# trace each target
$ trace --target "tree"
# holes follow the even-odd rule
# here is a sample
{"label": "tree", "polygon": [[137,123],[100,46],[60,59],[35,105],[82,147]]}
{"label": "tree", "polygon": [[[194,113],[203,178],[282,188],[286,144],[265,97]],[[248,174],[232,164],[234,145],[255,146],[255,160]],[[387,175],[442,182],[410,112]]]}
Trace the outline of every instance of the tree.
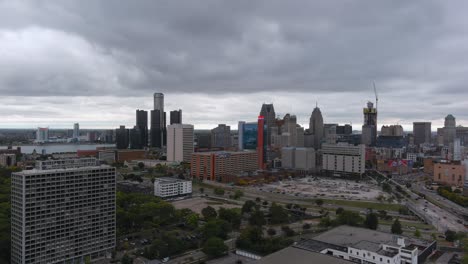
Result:
{"label": "tree", "polygon": [[210,206],[208,206],[202,209],[202,214],[205,220],[209,220],[217,217],[217,215],[216,210],[212,207]]}
{"label": "tree", "polygon": [[456,240],[456,232],[451,230],[447,230],[445,233],[446,241],[452,242]]}
{"label": "tree", "polygon": [[323,205],[324,201],[321,199],[316,199],[315,202],[317,206],[321,207]]}
{"label": "tree", "polygon": [[420,238],[421,237],[421,233],[419,229],[416,229],[414,233],[414,236],[418,238]]}
{"label": "tree", "polygon": [[401,234],[403,233],[402,228],[402,226],[398,218],[397,217],[391,227],[391,232],[394,234]]}
{"label": "tree", "polygon": [[247,200],[242,207],[241,212],[244,213],[248,213],[252,212],[256,205],[252,200]]}
{"label": "tree", "polygon": [[336,215],[338,215],[344,212],[344,208],[340,207],[336,209]]}
{"label": "tree", "polygon": [[219,238],[215,237],[211,237],[204,243],[202,251],[206,254],[212,257],[219,257],[225,255],[228,249],[229,248],[225,245],[223,240]]}
{"label": "tree", "polygon": [[341,214],[337,216],[337,222],[342,225],[359,226],[363,222],[363,218],[359,215],[359,213],[352,211],[346,211],[346,210],[341,213]]}
{"label": "tree", "polygon": [[278,224],[287,223],[289,219],[289,216],[287,212],[282,206],[278,205],[275,203],[274,202],[271,206],[269,211],[271,216],[270,221],[271,224]]}
{"label": "tree", "polygon": [[261,202],[261,198],[257,197],[256,197],[255,201],[256,203],[260,203]]}
{"label": "tree", "polygon": [[382,189],[384,192],[391,193],[392,191],[392,189],[391,185],[387,183],[383,183],[382,185]]}
{"label": "tree", "polygon": [[232,197],[236,200],[243,196],[245,194],[240,190],[236,190],[234,194],[234,197]]}
{"label": "tree", "polygon": [[308,223],[306,223],[303,225],[303,229],[306,230],[310,229],[311,227],[312,226]]}
{"label": "tree", "polygon": [[199,215],[195,213],[191,213],[185,217],[185,221],[188,226],[192,228],[194,228],[198,227],[199,217]]}
{"label": "tree", "polygon": [[126,254],[122,257],[121,262],[123,264],[131,264],[133,263],[133,259]]}
{"label": "tree", "polygon": [[262,212],[259,210],[255,210],[251,215],[249,219],[249,223],[252,225],[257,226],[262,226],[266,224],[266,221],[263,212]]}
{"label": "tree", "polygon": [[285,235],[288,237],[294,236],[295,234],[294,230],[293,230],[288,226],[282,226],[281,228]]}
{"label": "tree", "polygon": [[364,226],[370,229],[375,230],[377,229],[378,225],[378,218],[377,214],[376,214],[371,211],[372,212],[368,213],[364,222]]}
{"label": "tree", "polygon": [[200,193],[204,194],[202,193],[204,193],[204,188],[202,187],[199,188]]}
{"label": "tree", "polygon": [[270,228],[267,230],[267,234],[270,236],[272,236],[276,235],[276,230],[272,228]]}
{"label": "tree", "polygon": [[218,210],[218,213],[219,219],[222,219],[230,223],[233,228],[238,230],[241,224],[242,217],[238,208],[226,209],[222,207]]}
{"label": "tree", "polygon": [[144,169],[145,166],[143,162],[139,162],[138,165],[138,166],[140,170]]}
{"label": "tree", "polygon": [[226,221],[221,219],[215,219],[208,221],[203,228],[203,234],[205,238],[216,237],[223,239],[227,239],[229,232],[231,232],[232,228],[230,224]]}
{"label": "tree", "polygon": [[224,189],[220,188],[215,188],[214,191],[215,194],[221,196],[223,196],[225,193]]}

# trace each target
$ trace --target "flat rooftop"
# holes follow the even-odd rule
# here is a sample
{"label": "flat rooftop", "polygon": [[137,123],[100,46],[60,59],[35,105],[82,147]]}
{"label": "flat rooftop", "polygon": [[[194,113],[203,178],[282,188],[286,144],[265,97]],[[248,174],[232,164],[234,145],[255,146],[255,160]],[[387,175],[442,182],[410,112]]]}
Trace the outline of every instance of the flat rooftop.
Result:
{"label": "flat rooftop", "polygon": [[173,182],[186,182],[190,180],[181,179],[170,177],[162,177],[160,178],[155,178],[155,181],[166,182],[168,183]]}
{"label": "flat rooftop", "polygon": [[330,230],[319,235],[312,239],[315,240],[335,245],[346,247],[352,247],[359,248],[359,246],[364,247],[361,249],[368,249],[372,251],[378,247],[376,245],[384,244],[399,247],[396,242],[398,237],[404,238],[406,246],[412,245],[429,246],[429,242],[425,241],[392,234],[369,229],[347,226],[343,225]]}
{"label": "flat rooftop", "polygon": [[352,262],[339,258],[328,255],[315,252],[298,248],[294,246],[291,246],[286,248],[269,255],[263,258],[258,261],[259,264],[282,264],[286,263],[303,264],[319,263],[336,264],[348,264],[352,263]]}

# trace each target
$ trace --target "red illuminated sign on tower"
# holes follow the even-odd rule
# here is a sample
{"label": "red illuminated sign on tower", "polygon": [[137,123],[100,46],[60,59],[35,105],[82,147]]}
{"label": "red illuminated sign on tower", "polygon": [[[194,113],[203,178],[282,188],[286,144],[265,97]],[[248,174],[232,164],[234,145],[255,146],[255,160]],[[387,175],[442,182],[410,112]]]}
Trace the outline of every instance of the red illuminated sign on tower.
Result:
{"label": "red illuminated sign on tower", "polygon": [[259,169],[264,169],[265,167],[264,154],[264,116],[260,116],[262,115],[258,116],[258,125],[257,144],[258,164]]}

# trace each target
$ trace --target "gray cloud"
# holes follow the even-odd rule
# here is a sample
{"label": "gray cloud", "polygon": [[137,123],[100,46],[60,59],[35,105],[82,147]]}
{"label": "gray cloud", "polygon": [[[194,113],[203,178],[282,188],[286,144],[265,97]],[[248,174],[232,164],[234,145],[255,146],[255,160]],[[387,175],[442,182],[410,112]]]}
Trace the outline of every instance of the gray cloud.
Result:
{"label": "gray cloud", "polygon": [[[212,0],[186,1],[0,1],[0,96],[0,104],[16,110],[10,98],[30,101],[33,106],[51,109],[31,112],[32,118],[55,123],[49,113],[64,107],[81,105],[82,117],[71,114],[62,118],[67,121],[78,119],[96,124],[100,117],[92,114],[99,110],[114,111],[118,108],[120,115],[107,116],[109,126],[133,120],[133,108],[151,108],[151,93],[160,91],[176,98],[188,98],[192,92],[199,101],[187,100],[168,103],[170,107],[184,109],[189,122],[206,126],[220,122],[233,123],[237,120],[256,116],[263,101],[273,101],[279,112],[295,112],[306,121],[316,100],[320,101],[325,115],[334,122],[362,122],[361,109],[367,100],[373,98],[371,83],[376,81],[381,99],[381,123],[399,122],[409,124],[414,120],[440,120],[449,112],[464,121],[467,107],[453,100],[466,98],[468,54],[467,21],[463,11],[468,6],[462,1],[451,2],[431,1],[275,1],[216,1]],[[20,121],[26,123],[31,117],[17,109]],[[62,98],[48,102],[46,96],[57,96]],[[4,121],[3,126],[15,125],[13,121]],[[80,102],[87,96],[90,104]],[[39,106],[38,97],[45,101]]]}

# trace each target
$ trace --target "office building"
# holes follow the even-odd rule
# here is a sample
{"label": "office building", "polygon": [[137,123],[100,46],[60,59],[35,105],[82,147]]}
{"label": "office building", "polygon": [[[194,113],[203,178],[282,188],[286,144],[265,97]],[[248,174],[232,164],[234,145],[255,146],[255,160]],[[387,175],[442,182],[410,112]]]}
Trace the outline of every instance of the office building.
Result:
{"label": "office building", "polygon": [[162,148],[165,146],[166,138],[166,115],[164,109],[164,95],[161,93],[154,93],[154,110],[151,111],[151,126],[150,130],[151,136],[151,146],[157,148]]}
{"label": "office building", "polygon": [[362,141],[361,139],[362,144],[366,145],[367,146],[375,146],[377,139],[377,110],[374,106],[372,102],[368,102],[366,108],[363,108],[364,120],[364,122],[362,128]]}
{"label": "office building", "polygon": [[282,167],[288,169],[292,169],[304,171],[311,171],[315,170],[316,158],[315,151],[313,148],[295,147],[286,147],[281,149],[281,157],[282,157],[281,161]]}
{"label": "office building", "polygon": [[374,230],[343,225],[320,234],[312,239],[306,240],[299,243],[295,247],[320,253],[351,261],[355,263],[382,264],[417,264],[422,263],[437,249],[437,241],[430,242],[418,239],[391,234]]}
{"label": "office building", "polygon": [[267,129],[266,128],[264,116],[260,116],[258,117],[257,130],[257,156],[258,160],[257,161],[258,169],[265,169],[267,160],[266,157],[266,149],[267,143],[265,133],[266,135]]}
{"label": "office building", "polygon": [[141,135],[145,133],[143,133],[138,126],[134,126],[134,128],[129,131],[129,148],[132,149],[143,149],[144,147],[144,141],[143,143],[144,137]]}
{"label": "office building", "polygon": [[316,107],[313,111],[310,118],[309,127],[309,133],[313,135],[313,143],[314,141],[313,148],[317,150],[321,148],[322,140],[323,142],[324,130],[324,124],[322,115],[320,109],[317,105]]}
{"label": "office building", "polygon": [[273,104],[264,104],[266,103],[262,104],[261,110],[259,115],[264,117],[264,122],[266,126],[266,133],[265,141],[266,139],[266,144],[268,147],[271,143],[271,138],[272,134],[271,131],[271,127],[276,126],[276,116]]}
{"label": "office building", "polygon": [[238,128],[238,149],[241,150],[256,150],[257,147],[258,125],[256,122],[249,122],[239,121]]}
{"label": "office building", "polygon": [[49,128],[43,128],[39,127],[36,132],[36,140],[34,140],[38,143],[44,143],[49,141]]}
{"label": "office building", "polygon": [[455,187],[463,187],[465,182],[465,175],[466,173],[464,164],[462,164],[459,162],[444,162],[443,161],[434,164],[434,173],[433,180],[438,183]]}
{"label": "office building", "polygon": [[211,130],[198,130],[194,132],[195,142],[198,150],[199,149],[210,149],[211,147]]}
{"label": "office building", "polygon": [[105,165],[97,165],[95,159],[86,158],[86,159],[37,161],[36,169],[13,173],[11,191],[11,262],[15,264],[32,263],[83,263],[86,258],[93,260],[110,255],[115,246],[116,227],[115,194],[116,175],[115,168]]}
{"label": "office building", "polygon": [[73,132],[73,139],[79,139],[80,135],[79,128],[79,123],[75,123],[74,125]]}
{"label": "office building", "polygon": [[236,176],[243,173],[250,173],[254,172],[258,169],[257,156],[257,151],[236,151],[238,152],[230,151],[218,151],[216,152],[198,152],[192,154],[191,163],[191,173],[192,177],[204,180],[227,182],[229,181],[230,176]]}
{"label": "office building", "polygon": [[129,130],[124,127],[126,126],[120,126],[118,130],[117,128],[115,132],[116,136],[116,145],[117,149],[127,149],[129,146]]}
{"label": "office building", "polygon": [[16,164],[16,154],[10,154],[6,153],[4,154],[0,154],[0,166],[6,167],[15,166]]}
{"label": "office building", "polygon": [[413,122],[413,128],[414,144],[418,146],[422,144],[427,144],[431,143],[431,122]]}
{"label": "office building", "polygon": [[179,109],[179,110],[170,111],[170,124],[182,124],[182,110]]}
{"label": "office building", "polygon": [[185,180],[169,177],[164,177],[160,178],[155,178],[154,185],[154,195],[158,197],[165,198],[171,198],[175,197],[188,196],[192,194],[192,182],[189,180]]}
{"label": "office building", "polygon": [[139,148],[143,148],[148,146],[148,139],[149,141],[148,134],[148,112],[143,110],[136,110],[136,127],[139,131],[140,135],[139,135],[141,147]]}
{"label": "office building", "polygon": [[365,171],[365,145],[361,144],[356,146],[343,143],[339,143],[337,144],[322,144],[322,169],[327,173],[333,176],[362,175]]}
{"label": "office building", "polygon": [[403,137],[403,127],[400,125],[393,125],[387,126],[385,125],[381,127],[381,131],[380,136],[388,136]]}
{"label": "office building", "polygon": [[352,133],[352,126],[350,124],[346,124],[344,125],[337,125],[336,128],[336,134],[339,135],[351,135]]}
{"label": "office building", "polygon": [[225,124],[220,124],[215,128],[211,130],[211,147],[214,148],[220,148],[227,149],[231,147],[231,133],[230,126],[226,126]]}
{"label": "office building", "polygon": [[193,125],[183,124],[174,124],[167,127],[167,161],[174,162],[190,162],[192,154],[194,150],[194,129]]}

